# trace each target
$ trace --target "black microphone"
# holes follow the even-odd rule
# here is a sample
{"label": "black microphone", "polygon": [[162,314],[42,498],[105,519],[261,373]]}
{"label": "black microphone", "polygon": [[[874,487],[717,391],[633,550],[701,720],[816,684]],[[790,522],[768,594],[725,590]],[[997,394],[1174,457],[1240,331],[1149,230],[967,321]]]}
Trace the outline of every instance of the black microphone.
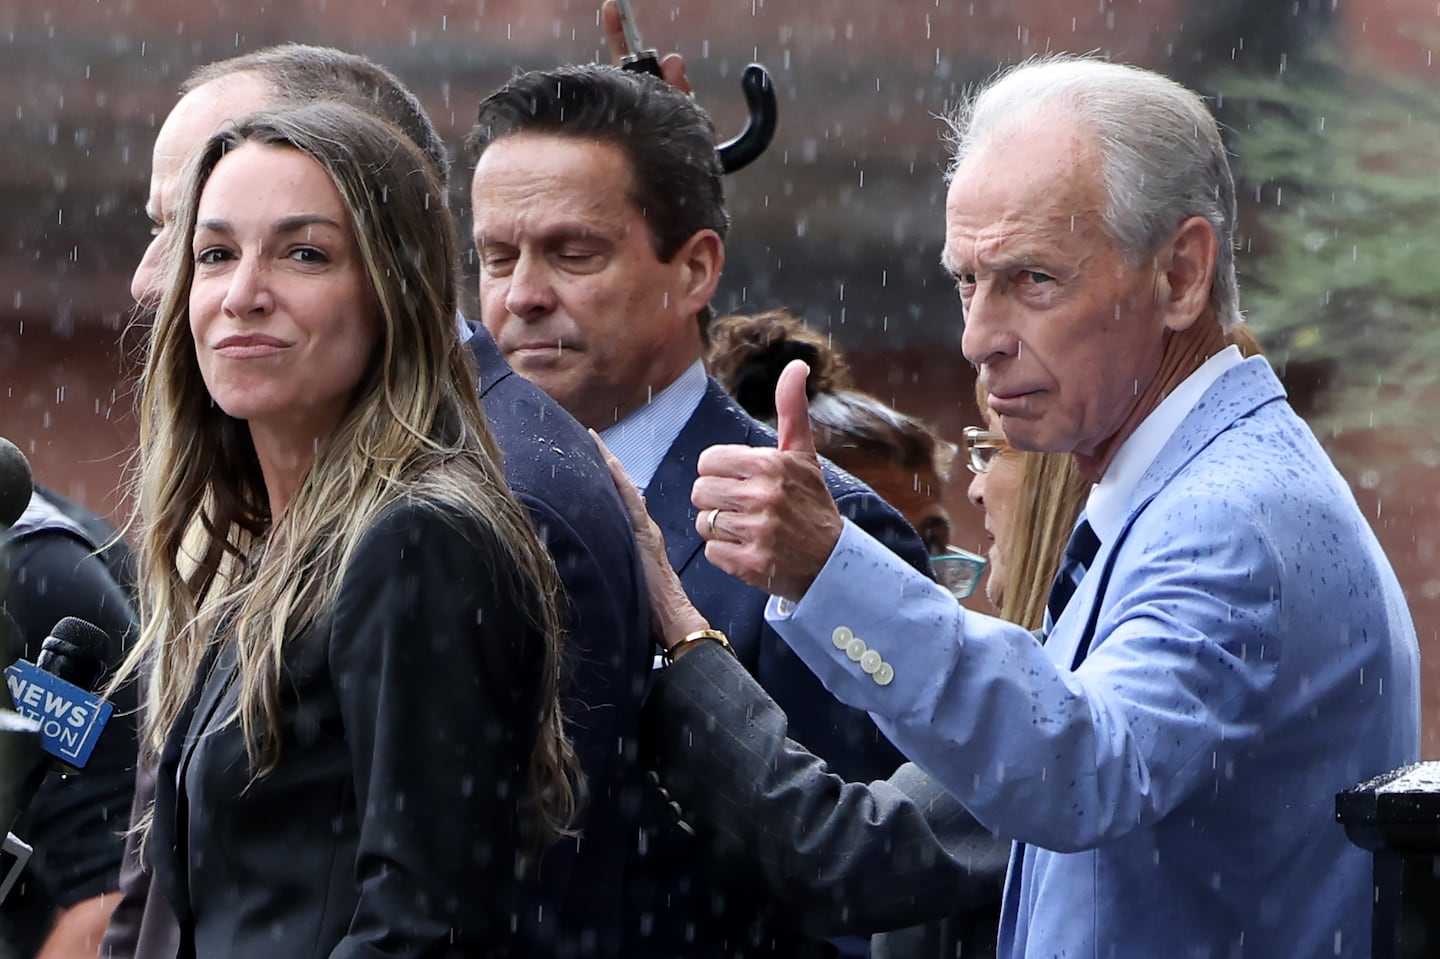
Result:
{"label": "black microphone", "polygon": [[104,674],[110,641],[106,633],[88,622],[68,616],[57,623],[43,642],[35,665],[20,659],[7,669],[8,692],[20,717],[39,723],[39,750],[25,750],[31,760],[28,767],[11,770],[15,777],[9,781],[21,783],[12,815],[0,822],[12,823],[33,799],[53,767],[67,773],[83,769],[114,708],[95,697],[90,691]]}
{"label": "black microphone", "polygon": [[0,437],[0,528],[7,529],[15,524],[27,509],[33,493],[33,478],[30,466],[22,451],[7,439]]}

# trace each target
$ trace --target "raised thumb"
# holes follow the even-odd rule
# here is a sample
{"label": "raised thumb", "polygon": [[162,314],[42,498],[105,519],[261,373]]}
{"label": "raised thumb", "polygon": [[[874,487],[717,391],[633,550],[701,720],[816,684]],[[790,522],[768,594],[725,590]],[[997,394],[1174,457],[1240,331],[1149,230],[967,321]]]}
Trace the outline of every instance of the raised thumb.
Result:
{"label": "raised thumb", "polygon": [[777,381],[775,403],[777,418],[778,448],[783,452],[816,453],[809,413],[809,407],[805,386],[810,371],[806,362],[796,359],[787,364]]}

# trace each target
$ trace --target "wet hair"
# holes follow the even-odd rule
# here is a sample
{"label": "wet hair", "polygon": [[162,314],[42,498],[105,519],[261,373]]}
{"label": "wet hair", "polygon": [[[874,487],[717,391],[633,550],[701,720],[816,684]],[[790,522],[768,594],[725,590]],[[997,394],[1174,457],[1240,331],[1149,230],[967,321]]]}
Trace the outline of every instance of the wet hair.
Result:
{"label": "wet hair", "polygon": [[811,369],[805,385],[807,396],[812,402],[818,395],[852,387],[848,364],[827,338],[812,330],[786,310],[774,310],[751,315],[733,314],[716,319],[711,328],[707,365],[711,373],[751,416],[769,422],[775,419],[774,393],[780,373],[792,359],[804,360]]}
{"label": "wet hair", "polygon": [[955,453],[953,446],[940,438],[921,420],[895,409],[869,394],[853,390],[817,394],[810,404],[810,417],[818,452],[850,471],[854,461],[887,462],[911,471],[931,470],[943,482],[948,479]]}
{"label": "wet hair", "polygon": [[274,109],[303,106],[318,101],[336,101],[394,124],[425,154],[443,187],[448,181],[451,163],[445,144],[419,101],[392,72],[365,57],[331,48],[293,43],[285,43],[202,66],[193,71],[179,86],[182,96],[212,81],[246,72],[262,78],[274,93]]}
{"label": "wet hair", "polygon": [[974,150],[998,132],[1028,123],[1052,122],[1056,115],[1075,118],[1093,133],[1107,199],[1105,231],[1131,263],[1139,264],[1154,253],[1188,217],[1200,216],[1210,224],[1217,238],[1217,259],[1209,302],[1221,327],[1228,332],[1241,318],[1234,252],[1237,206],[1234,180],[1217,124],[1200,96],[1165,76],[1140,68],[1069,55],[1047,55],[1012,67],[962,100],[948,119],[952,136],[951,178]]}
{"label": "wet hair", "polygon": [[[519,134],[551,135],[608,144],[621,151],[631,175],[628,197],[646,219],[654,251],[660,262],[669,262],[696,233],[709,229],[725,239],[730,224],[721,181],[723,171],[716,148],[714,124],[692,98],[658,78],[605,65],[590,64],[521,73],[480,102],[476,124],[465,142],[468,150],[477,161],[494,142]],[[699,312],[701,336],[707,339],[712,312],[708,306]]]}
{"label": "wet hair", "polygon": [[[773,425],[776,419],[774,392],[782,369],[793,359],[803,359],[811,369],[806,385],[812,431],[818,452],[842,468],[863,478],[882,466],[895,466],[914,475],[913,491],[939,499],[939,489],[930,489],[922,478],[932,476],[943,488],[954,458],[954,447],[936,435],[925,423],[853,388],[848,366],[841,353],[827,339],[804,325],[800,319],[782,309],[751,315],[731,315],[715,320],[707,363],[710,372],[750,415]],[[929,546],[941,534],[948,541],[948,517],[942,530],[926,538]]]}
{"label": "wet hair", "polygon": [[[578,767],[562,728],[558,702],[559,646],[558,576],[552,560],[505,482],[500,457],[479,404],[473,362],[455,323],[458,286],[455,229],[440,182],[415,145],[393,125],[342,104],[324,101],[291,111],[250,116],[212,135],[190,163],[166,254],[167,278],[138,387],[140,429],[134,484],[142,570],[142,633],[114,685],[144,668],[151,695],[141,750],[153,760],[172,732],[198,682],[207,651],[233,638],[239,661],[238,718],[256,777],[273,771],[284,748],[279,718],[284,646],[333,607],[347,560],[384,510],[405,499],[429,503],[490,533],[504,556],[491,573],[526,603],[545,646],[546,667],[540,676],[538,730],[529,765],[527,845],[537,849],[565,829],[578,807]],[[320,164],[341,197],[377,321],[377,343],[341,421],[317,446],[313,463],[281,516],[272,516],[260,466],[246,423],[228,416],[211,401],[196,355],[188,308],[196,261],[190,252],[205,184],[228,153],[253,146],[297,151]]]}

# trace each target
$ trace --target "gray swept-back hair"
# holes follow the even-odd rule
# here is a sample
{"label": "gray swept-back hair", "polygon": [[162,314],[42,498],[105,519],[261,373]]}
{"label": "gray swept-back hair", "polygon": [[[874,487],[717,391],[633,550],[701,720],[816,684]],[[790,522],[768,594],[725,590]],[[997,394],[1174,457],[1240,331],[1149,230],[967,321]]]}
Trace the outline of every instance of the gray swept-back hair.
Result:
{"label": "gray swept-back hair", "polygon": [[1200,96],[1165,76],[1140,68],[1070,55],[1049,55],[1011,67],[967,95],[948,117],[953,152],[947,178],[952,178],[970,154],[996,132],[1044,117],[1071,116],[1095,133],[1108,202],[1103,217],[1107,234],[1132,263],[1144,262],[1188,216],[1201,216],[1210,223],[1218,239],[1217,263],[1209,300],[1223,329],[1228,332],[1241,320],[1234,255],[1237,209],[1235,185],[1217,123]]}

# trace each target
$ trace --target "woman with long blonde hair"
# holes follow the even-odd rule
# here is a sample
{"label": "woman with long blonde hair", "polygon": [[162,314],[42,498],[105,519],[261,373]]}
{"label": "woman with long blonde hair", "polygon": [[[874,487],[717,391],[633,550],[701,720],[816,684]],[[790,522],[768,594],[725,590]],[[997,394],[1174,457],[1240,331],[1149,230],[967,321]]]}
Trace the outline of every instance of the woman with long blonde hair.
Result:
{"label": "woman with long blonde hair", "polygon": [[965,429],[964,440],[968,466],[973,475],[967,491],[970,501],[985,514],[985,528],[991,540],[989,569],[985,585],[986,594],[1002,618],[1035,631],[1043,626],[1047,599],[1067,544],[1091,485],[1078,473],[1073,454],[1028,452],[1010,447],[1000,429],[999,418],[989,410],[984,391],[977,383],[976,401],[987,427]]}
{"label": "woman with long blonde hair", "polygon": [[142,634],[124,674],[142,673],[148,695],[141,759],[160,764],[145,852],[180,922],[186,954],[206,957],[508,955],[513,885],[574,816],[579,774],[561,728],[557,692],[559,648],[554,565],[507,488],[477,399],[473,366],[459,338],[453,221],[430,165],[405,136],[384,122],[336,104],[317,104],[280,114],[256,115],[212,136],[190,167],[168,254],[168,278],[141,377],[137,498],[140,535]]}

